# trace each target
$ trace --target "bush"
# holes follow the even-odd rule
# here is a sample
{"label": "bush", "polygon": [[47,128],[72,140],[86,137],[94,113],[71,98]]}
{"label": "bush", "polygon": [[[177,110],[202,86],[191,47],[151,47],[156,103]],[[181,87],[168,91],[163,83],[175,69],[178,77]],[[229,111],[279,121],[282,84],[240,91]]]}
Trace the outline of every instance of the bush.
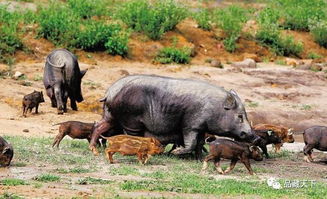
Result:
{"label": "bush", "polygon": [[298,42],[295,42],[293,37],[291,36],[282,37],[280,28],[276,22],[276,19],[277,21],[279,17],[279,13],[277,10],[270,8],[266,8],[259,13],[257,21],[259,22],[259,28],[260,28],[256,34],[256,38],[260,43],[269,47],[278,55],[284,56],[288,56],[292,55],[299,56],[302,51],[303,51],[303,47],[302,43]]}
{"label": "bush", "polygon": [[105,50],[110,54],[117,55],[123,55],[127,54],[128,48],[128,34],[124,32],[119,24],[106,24],[101,21],[87,21],[87,22],[78,34],[76,34],[76,40],[71,44],[75,47],[81,48],[88,51]]}
{"label": "bush", "polygon": [[145,33],[149,38],[156,40],[160,39],[164,33],[168,31],[173,29],[180,21],[186,17],[186,9],[176,3],[172,0],[161,0],[155,1],[151,4],[145,0],[132,0],[122,5],[122,6],[118,11],[116,17],[120,19],[129,27],[136,31]]}
{"label": "bush", "polygon": [[212,28],[210,22],[210,14],[208,10],[204,9],[194,15],[194,19],[195,19],[198,25],[198,27],[204,30],[211,30]]}
{"label": "bush", "polygon": [[179,49],[175,47],[166,47],[162,49],[161,49],[155,59],[157,62],[164,64],[172,63],[185,64],[189,63],[190,59],[191,51],[190,49],[186,47]]}
{"label": "bush", "polygon": [[17,50],[22,50],[24,46],[21,39],[20,38],[18,27],[18,25],[19,21],[20,23],[21,17],[17,12],[13,12],[13,13],[7,11],[7,7],[3,6],[0,6],[0,62],[8,62],[8,57],[12,56],[15,52]]}
{"label": "bush", "polygon": [[324,0],[278,0],[277,3],[278,9],[282,10],[281,11],[284,22],[283,24],[285,28],[289,28],[295,30],[303,30],[308,31],[309,29],[309,24],[310,20],[315,20],[315,21],[323,19],[327,17],[327,10],[326,12],[327,2]]}
{"label": "bush", "polygon": [[248,16],[247,17],[248,12],[246,9],[236,6],[231,6],[229,7],[215,12],[215,20],[217,25],[224,31],[225,37],[224,41],[223,42],[227,51],[232,52],[233,52],[237,49],[236,43],[241,33],[243,25],[247,20]]}
{"label": "bush", "polygon": [[71,10],[71,9],[65,6],[58,3],[52,3],[49,7],[45,7],[41,9],[38,20],[40,27],[38,31],[38,35],[47,39],[51,41],[57,45],[62,45],[67,46],[76,34],[76,32],[79,28],[78,18]]}
{"label": "bush", "polygon": [[67,1],[68,5],[73,12],[82,18],[87,19],[85,18],[89,18],[93,16],[100,16],[105,14],[106,12],[105,2],[102,0],[69,0]]}
{"label": "bush", "polygon": [[320,21],[311,25],[310,26],[310,32],[312,35],[314,39],[319,45],[324,47],[327,48],[327,20],[323,20],[325,21]]}

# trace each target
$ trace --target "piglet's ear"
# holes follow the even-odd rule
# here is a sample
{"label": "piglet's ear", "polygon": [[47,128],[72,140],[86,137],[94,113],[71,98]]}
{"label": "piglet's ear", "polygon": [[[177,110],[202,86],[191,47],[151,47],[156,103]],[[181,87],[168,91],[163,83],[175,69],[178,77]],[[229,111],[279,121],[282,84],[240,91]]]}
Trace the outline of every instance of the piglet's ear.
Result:
{"label": "piglet's ear", "polygon": [[3,150],[3,152],[1,153],[5,154],[10,151],[10,147],[8,146],[6,146]]}
{"label": "piglet's ear", "polygon": [[81,70],[80,73],[80,77],[83,78],[86,73],[88,69],[84,70]]}
{"label": "piglet's ear", "polygon": [[268,130],[267,132],[269,136],[271,136],[273,132],[274,131]]}
{"label": "piglet's ear", "polygon": [[249,148],[250,152],[253,152],[253,146],[250,146]]}
{"label": "piglet's ear", "polygon": [[228,91],[228,94],[223,104],[225,110],[230,110],[235,108],[236,106],[236,100],[234,96],[230,93]]}

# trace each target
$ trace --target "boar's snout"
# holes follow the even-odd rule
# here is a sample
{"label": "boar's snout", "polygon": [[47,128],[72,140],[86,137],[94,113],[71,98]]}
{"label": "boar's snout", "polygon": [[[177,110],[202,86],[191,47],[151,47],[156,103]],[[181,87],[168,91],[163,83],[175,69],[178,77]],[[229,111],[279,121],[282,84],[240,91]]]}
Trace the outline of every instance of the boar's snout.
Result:
{"label": "boar's snout", "polygon": [[251,157],[255,160],[258,161],[262,161],[263,159],[262,153],[258,147],[256,146],[250,146],[250,148],[249,148],[251,153]]}

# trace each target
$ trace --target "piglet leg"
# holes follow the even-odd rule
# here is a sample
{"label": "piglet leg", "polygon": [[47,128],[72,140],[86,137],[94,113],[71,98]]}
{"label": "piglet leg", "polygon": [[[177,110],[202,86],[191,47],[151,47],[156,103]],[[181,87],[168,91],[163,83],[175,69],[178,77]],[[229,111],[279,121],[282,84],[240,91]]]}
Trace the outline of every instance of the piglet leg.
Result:
{"label": "piglet leg", "polygon": [[220,159],[216,159],[215,162],[216,169],[220,174],[224,174],[224,172],[220,166]]}
{"label": "piglet leg", "polygon": [[224,172],[224,174],[226,174],[233,170],[237,162],[237,160],[232,160],[230,165]]}

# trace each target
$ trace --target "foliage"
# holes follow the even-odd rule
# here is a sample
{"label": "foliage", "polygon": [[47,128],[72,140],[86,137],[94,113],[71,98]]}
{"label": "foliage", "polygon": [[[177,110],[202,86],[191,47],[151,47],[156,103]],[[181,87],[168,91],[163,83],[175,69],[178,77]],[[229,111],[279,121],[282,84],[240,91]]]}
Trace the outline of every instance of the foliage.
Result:
{"label": "foliage", "polygon": [[190,49],[186,47],[182,48],[170,47],[165,47],[160,50],[155,59],[157,62],[164,64],[172,63],[185,64],[189,63],[190,59],[191,51]]}
{"label": "foliage", "polygon": [[210,15],[209,11],[207,9],[203,9],[194,15],[194,19],[195,19],[198,25],[198,27],[204,30],[211,30],[212,28],[211,24],[210,23],[211,16]]}
{"label": "foliage", "polygon": [[0,185],[11,186],[24,185],[28,185],[28,183],[23,180],[19,179],[11,178],[7,178],[0,180]]}
{"label": "foliage", "polygon": [[20,38],[20,33],[18,27],[18,25],[21,19],[21,17],[17,12],[13,12],[13,13],[7,11],[7,7],[5,6],[0,6],[0,62],[9,62],[8,59],[14,54],[16,50],[22,50],[24,46],[21,39]]}
{"label": "foliage", "polygon": [[309,29],[310,20],[318,21],[322,19],[326,19],[327,15],[327,9],[326,11],[327,3],[325,0],[278,0],[273,2],[275,2],[275,5],[278,10],[279,9],[282,16],[283,21],[282,25],[286,28],[289,28],[295,30],[301,30],[308,31]]}
{"label": "foliage", "polygon": [[59,181],[60,179],[60,177],[52,174],[42,174],[42,175],[34,177],[33,179],[38,181],[45,182],[50,182]]}
{"label": "foliage", "polygon": [[293,37],[291,36],[283,36],[282,37],[280,28],[276,22],[277,19],[278,21],[279,15],[279,11],[276,10],[271,8],[266,8],[259,13],[257,21],[259,22],[259,29],[256,34],[256,39],[261,43],[269,47],[278,55],[290,56],[291,55],[299,56],[302,51],[303,51],[303,47],[302,43],[298,42],[295,42]]}
{"label": "foliage", "polygon": [[89,18],[93,16],[100,16],[105,14],[106,12],[105,1],[101,0],[69,0],[67,1],[68,5],[73,12],[82,18],[87,19],[85,18]]}
{"label": "foliage", "polygon": [[120,19],[129,27],[133,29],[138,32],[142,32],[146,34],[150,38],[156,40],[160,39],[164,33],[175,28],[175,27],[180,21],[186,17],[186,9],[179,4],[172,0],[160,0],[152,2],[152,4],[145,0],[131,0],[121,6],[117,13],[116,17]]}
{"label": "foliage", "polygon": [[58,45],[59,44],[67,46],[74,37],[79,26],[78,17],[72,12],[70,8],[59,3],[52,2],[48,7],[42,7],[39,14],[38,21],[40,26],[38,31],[38,35],[47,39]]}
{"label": "foliage", "polygon": [[308,57],[306,58],[311,59],[318,59],[323,58],[323,56],[319,54],[313,52],[309,52]]}
{"label": "foliage", "polygon": [[310,31],[314,39],[319,45],[324,47],[327,48],[327,18],[326,20],[322,20],[315,23],[311,25],[310,26]]}
{"label": "foliage", "polygon": [[86,177],[87,178],[83,178],[78,180],[78,184],[84,185],[91,184],[110,184],[113,182],[109,180],[106,180],[98,178]]}
{"label": "foliage", "polygon": [[243,25],[247,20],[248,18],[248,12],[247,10],[243,8],[238,6],[233,5],[223,9],[217,10],[214,15],[216,24],[224,31],[225,37],[224,41],[223,42],[226,49],[230,52],[234,52],[237,48],[236,43],[241,33]]}

